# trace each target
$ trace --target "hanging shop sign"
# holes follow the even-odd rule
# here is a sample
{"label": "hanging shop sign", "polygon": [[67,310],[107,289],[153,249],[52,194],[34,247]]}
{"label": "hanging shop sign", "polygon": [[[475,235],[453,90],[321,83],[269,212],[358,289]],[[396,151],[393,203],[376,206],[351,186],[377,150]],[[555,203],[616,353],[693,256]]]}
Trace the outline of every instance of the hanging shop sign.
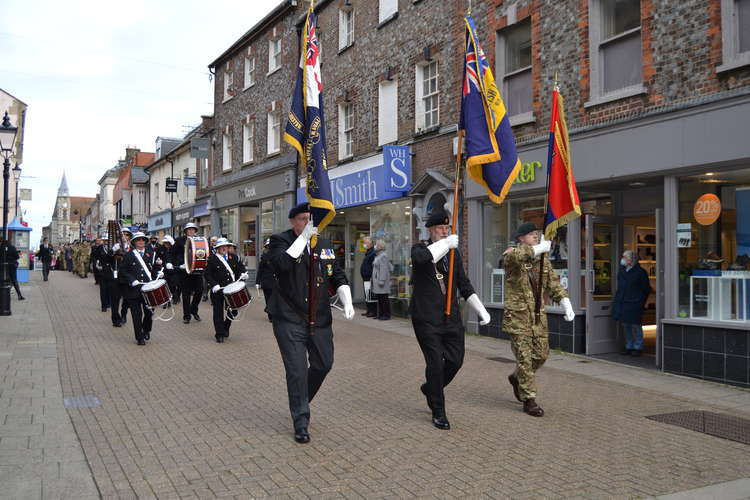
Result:
{"label": "hanging shop sign", "polygon": [[706,226],[710,225],[717,221],[721,213],[721,201],[715,194],[708,193],[701,196],[695,203],[693,210],[695,220],[700,224]]}
{"label": "hanging shop sign", "polygon": [[177,192],[178,186],[178,180],[174,178],[167,178],[166,182],[165,183],[165,192],[172,193]]}

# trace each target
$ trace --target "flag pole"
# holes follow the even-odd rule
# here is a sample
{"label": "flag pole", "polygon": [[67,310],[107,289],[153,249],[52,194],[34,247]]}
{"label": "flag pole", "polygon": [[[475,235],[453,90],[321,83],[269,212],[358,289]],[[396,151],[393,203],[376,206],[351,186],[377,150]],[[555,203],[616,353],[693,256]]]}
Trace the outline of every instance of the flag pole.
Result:
{"label": "flag pole", "polygon": [[[537,290],[535,296],[535,320],[536,324],[539,324],[541,319],[541,309],[544,305],[542,301],[544,271],[544,253],[540,254],[539,277],[537,284]],[[544,212],[542,224],[542,238],[544,235],[544,231],[546,224],[549,208],[549,188],[551,168],[548,163],[547,168],[544,202]],[[558,75],[555,71],[553,89],[553,94],[558,85]],[[554,110],[555,104],[554,99],[553,101],[551,110]]]}
{"label": "flag pole", "polygon": [[[459,128],[457,140],[457,154],[454,184],[452,222],[451,234],[457,234],[457,222],[459,206],[459,192],[461,176],[460,171],[462,160],[463,140],[464,130]],[[455,252],[455,249],[451,249],[449,256],[448,279],[448,283],[446,295],[446,302],[444,312],[446,319],[450,317],[452,312],[453,285]]]}
{"label": "flag pole", "polygon": [[[317,239],[314,234],[309,243],[309,254],[308,283],[308,329],[310,336],[314,335],[316,322],[315,287],[316,278],[315,273],[315,260],[314,249],[317,243]],[[314,11],[314,4],[315,0],[310,0],[308,15],[308,19],[305,25],[305,31],[303,34],[304,39],[302,48],[303,58],[307,51],[309,40],[309,20],[310,16]],[[306,66],[303,66],[303,92],[305,87],[306,70]],[[314,224],[312,209],[309,215]],[[306,163],[305,168],[307,172],[308,165]],[[308,177],[308,183],[311,181]],[[305,106],[305,113],[307,111]],[[309,184],[306,186],[309,188]]]}

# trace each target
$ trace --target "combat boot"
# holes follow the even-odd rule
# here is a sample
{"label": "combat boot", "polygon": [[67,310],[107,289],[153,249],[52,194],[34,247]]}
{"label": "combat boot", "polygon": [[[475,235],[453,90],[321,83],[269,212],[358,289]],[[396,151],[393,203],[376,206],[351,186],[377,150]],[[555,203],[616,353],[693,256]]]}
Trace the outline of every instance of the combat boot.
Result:
{"label": "combat boot", "polygon": [[514,372],[508,376],[508,379],[513,388],[514,395],[516,399],[520,402],[524,402],[523,401],[520,395],[519,386],[518,380]]}
{"label": "combat boot", "polygon": [[536,403],[534,398],[530,398],[524,401],[524,406],[523,411],[528,414],[535,417],[542,417],[544,414],[544,410]]}

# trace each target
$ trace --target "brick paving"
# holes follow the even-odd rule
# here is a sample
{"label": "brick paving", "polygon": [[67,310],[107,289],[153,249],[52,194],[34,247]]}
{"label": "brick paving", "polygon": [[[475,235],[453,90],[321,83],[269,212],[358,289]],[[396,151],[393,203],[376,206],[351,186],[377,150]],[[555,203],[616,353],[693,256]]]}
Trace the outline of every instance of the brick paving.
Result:
{"label": "brick paving", "polygon": [[281,360],[269,325],[262,313],[262,300],[256,301],[225,344],[214,343],[208,304],[203,302],[200,323],[156,322],[148,347],[135,346],[131,323],[120,329],[111,327],[108,313],[99,312],[97,291],[93,282],[55,271],[48,283],[31,283],[42,290],[56,338],[63,397],[97,396],[101,406],[67,409],[102,498],[395,498],[428,497],[546,498],[628,498],[660,495],[750,476],[750,446],[647,420],[647,415],[711,407],[685,398],[550,368],[543,369],[540,376],[540,401],[547,413],[542,420],[523,415],[505,379],[512,365],[489,360],[485,354],[468,350],[463,369],[447,391],[447,411],[454,429],[448,432],[435,429],[419,388],[423,375],[423,360],[415,340],[384,330],[389,324],[359,318],[352,324],[339,319],[334,324],[336,356],[334,368],[312,406],[311,444],[294,444]]}

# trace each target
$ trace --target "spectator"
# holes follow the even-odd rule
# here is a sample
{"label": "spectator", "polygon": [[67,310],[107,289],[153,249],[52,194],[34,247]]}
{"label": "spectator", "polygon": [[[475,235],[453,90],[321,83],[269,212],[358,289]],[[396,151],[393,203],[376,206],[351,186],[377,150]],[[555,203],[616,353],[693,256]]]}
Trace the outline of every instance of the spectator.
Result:
{"label": "spectator", "polygon": [[647,272],[638,264],[636,252],[628,251],[623,252],[620,263],[622,267],[617,277],[617,289],[613,304],[612,319],[622,322],[626,343],[625,350],[620,354],[625,355],[640,356],[643,349],[643,339],[642,318],[646,302],[651,292],[651,288]]}
{"label": "spectator", "polygon": [[377,240],[374,248],[376,255],[373,261],[372,282],[372,292],[377,296],[377,320],[391,320],[389,297],[392,266],[390,259],[385,250],[385,242],[382,240]]}

